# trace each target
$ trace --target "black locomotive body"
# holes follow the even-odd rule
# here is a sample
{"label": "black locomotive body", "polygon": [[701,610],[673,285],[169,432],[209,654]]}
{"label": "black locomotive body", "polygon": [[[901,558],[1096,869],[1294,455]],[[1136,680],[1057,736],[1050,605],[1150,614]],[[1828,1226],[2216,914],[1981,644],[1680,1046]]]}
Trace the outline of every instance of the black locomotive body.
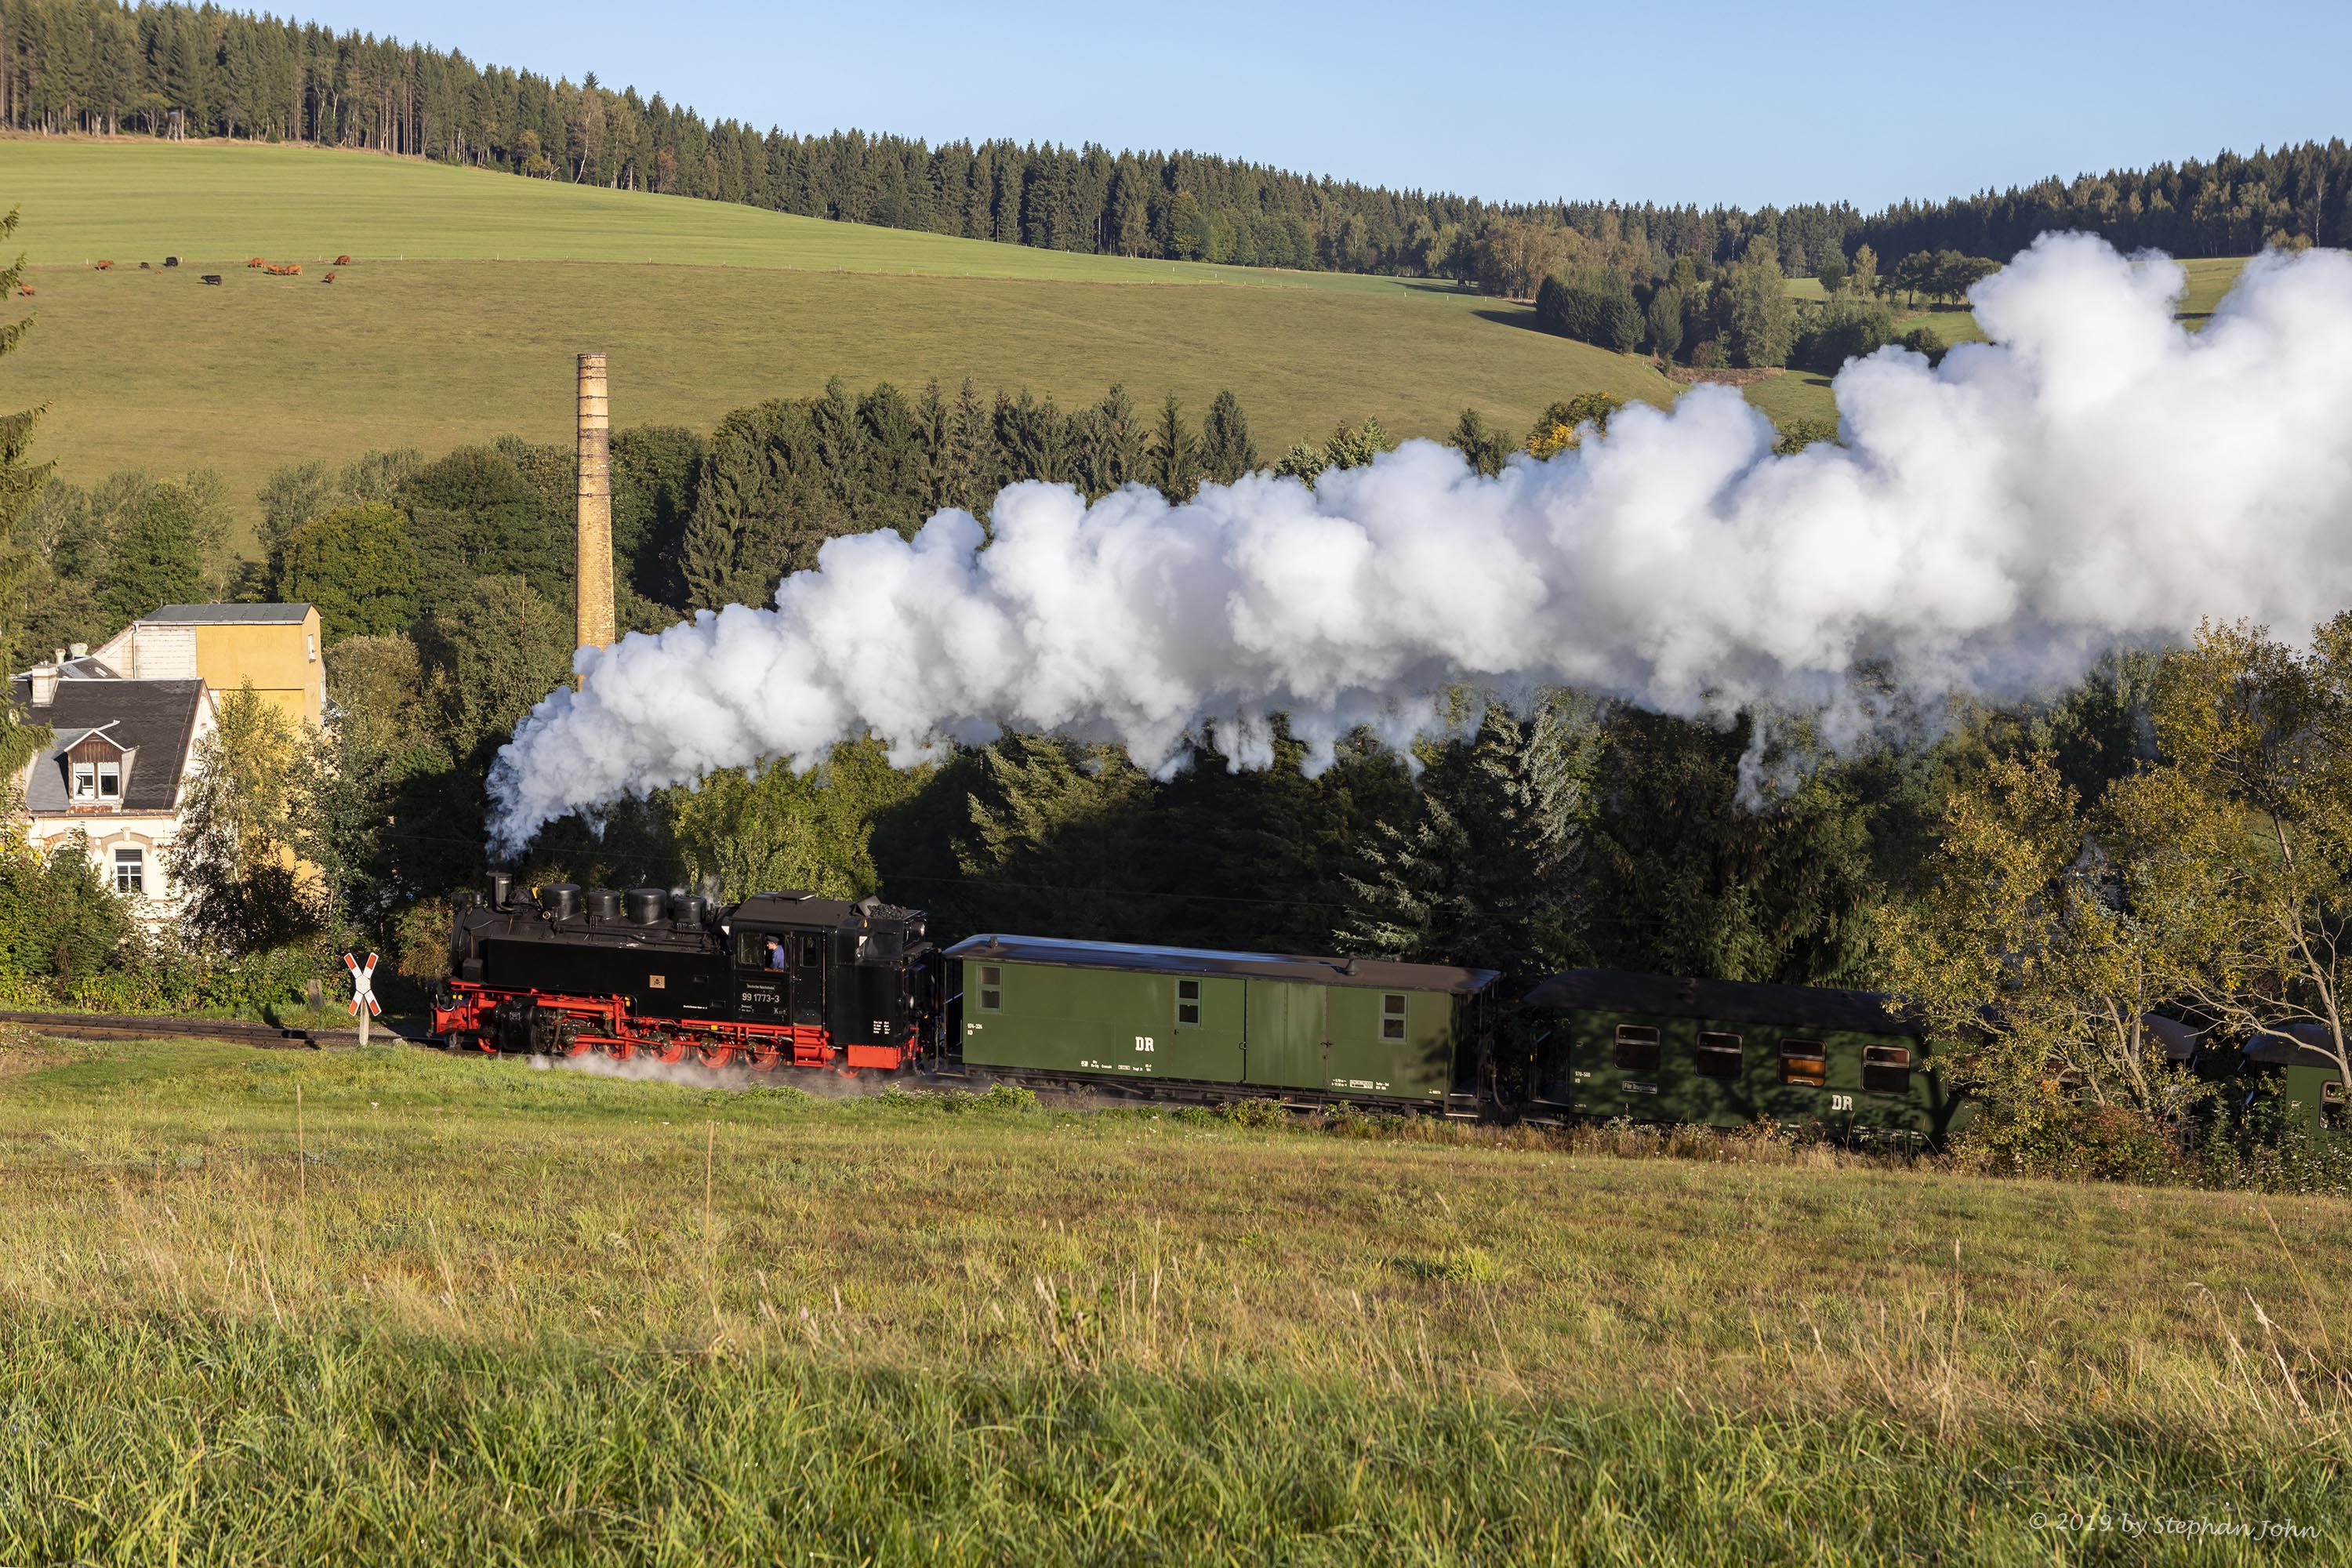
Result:
{"label": "black locomotive body", "polygon": [[620,891],[555,883],[522,896],[501,877],[493,877],[488,901],[457,910],[451,931],[451,977],[436,999],[434,1029],[448,1046],[560,1056],[601,1054],[719,1065],[831,1067],[894,1070],[918,1065],[936,1050],[940,968],[922,913],[868,900],[854,902],[800,893],[768,893],[715,910],[702,898],[648,888]]}

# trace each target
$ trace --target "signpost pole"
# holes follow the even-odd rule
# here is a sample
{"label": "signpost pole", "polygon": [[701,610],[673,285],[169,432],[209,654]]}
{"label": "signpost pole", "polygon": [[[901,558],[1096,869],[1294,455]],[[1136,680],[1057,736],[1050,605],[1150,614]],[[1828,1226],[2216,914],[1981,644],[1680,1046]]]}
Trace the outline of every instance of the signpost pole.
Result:
{"label": "signpost pole", "polygon": [[359,1045],[363,1048],[369,1044],[371,1019],[382,1012],[373,991],[373,975],[377,964],[377,954],[371,952],[363,965],[351,952],[345,954],[346,965],[351,973],[353,986],[351,1012],[358,1020]]}

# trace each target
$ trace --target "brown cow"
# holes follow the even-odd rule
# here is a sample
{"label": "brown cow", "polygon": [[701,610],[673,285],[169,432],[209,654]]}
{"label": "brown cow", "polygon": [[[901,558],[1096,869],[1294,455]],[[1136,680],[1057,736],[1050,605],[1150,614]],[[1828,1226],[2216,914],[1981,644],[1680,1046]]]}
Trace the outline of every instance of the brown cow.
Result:
{"label": "brown cow", "polygon": [[20,285],[17,290],[18,296],[27,298],[36,296],[36,289],[31,285]]}
{"label": "brown cow", "polygon": [[337,274],[331,271],[324,275],[322,281],[326,283],[331,284],[335,281]]}
{"label": "brown cow", "polygon": [[248,268],[258,268],[267,266],[266,258],[259,257],[255,257],[248,260],[247,265]]}
{"label": "brown cow", "polygon": [[100,270],[110,270],[115,264],[110,260],[100,260],[94,263],[94,269]]}
{"label": "brown cow", "polygon": [[335,265],[339,267],[350,266],[353,258],[348,254],[340,254],[335,259]]}

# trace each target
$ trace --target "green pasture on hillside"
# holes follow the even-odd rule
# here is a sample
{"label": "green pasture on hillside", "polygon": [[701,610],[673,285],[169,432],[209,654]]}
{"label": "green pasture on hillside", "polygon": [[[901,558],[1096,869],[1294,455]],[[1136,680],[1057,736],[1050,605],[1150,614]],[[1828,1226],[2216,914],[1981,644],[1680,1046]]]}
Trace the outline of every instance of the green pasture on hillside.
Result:
{"label": "green pasture on hillside", "polygon": [[0,203],[22,206],[27,222],[18,237],[35,266],[159,263],[169,254],[210,270],[260,256],[310,265],[347,252],[361,259],[559,260],[1118,282],[1181,282],[1377,291],[1384,280],[1343,274],[1298,272],[1081,255],[772,213],[739,204],[607,190],[360,152],[216,142],[173,143],[142,138],[10,138],[0,141]]}
{"label": "green pasture on hillside", "polygon": [[279,1055],[215,1044],[74,1046],[16,1036],[0,1050],[0,1562],[85,1562],[1702,1563],[2331,1562],[2352,1551],[2343,1499],[2352,1451],[2352,1204],[2008,1181],[1769,1142],[1283,1121],[1188,1110],[1042,1109],[1012,1093],[814,1100],[793,1090],[670,1087],[409,1049]]}
{"label": "green pasture on hillside", "polygon": [[[1749,384],[1744,391],[1747,399],[1780,425],[1798,419],[1834,420],[1838,415],[1829,375],[1792,368],[1785,375]],[[2247,258],[2195,258],[2181,262],[2188,279],[2178,310],[2178,319],[2193,329],[2200,327],[2245,268]],[[1899,336],[1924,326],[1948,346],[1960,342],[1987,341],[1970,310],[1941,306],[1906,304],[1898,297],[1895,300],[1895,327]],[[1789,279],[1785,286],[1791,298],[1817,302],[1826,298],[1817,279]]]}
{"label": "green pasture on hillside", "polygon": [[[1441,435],[1471,405],[1517,432],[1549,402],[1591,389],[1666,403],[1674,388],[1645,363],[1536,331],[1531,310],[1436,284],[1095,258],[787,217],[722,204],[634,196],[359,154],[283,149],[0,141],[0,199],[23,205],[36,328],[0,366],[0,408],[47,403],[37,449],[79,483],[128,466],[170,474],[201,464],[219,468],[244,504],[274,466],[407,444],[433,453],[509,431],[540,441],[569,439],[573,353],[592,346],[610,353],[615,422],[711,426],[727,410],[772,397],[814,395],[835,374],[860,387],[885,379],[911,393],[934,377],[1090,402],[1117,382],[1146,406],[1173,389],[1197,417],[1221,387],[1238,394],[1265,453],[1370,416],[1399,435]],[[175,224],[226,237],[241,211],[270,239],[204,247],[237,263],[184,264],[199,247],[169,239]],[[301,278],[270,279],[240,264],[258,254],[306,257]],[[157,187],[192,153],[185,192]],[[331,286],[317,256],[354,255]],[[138,271],[176,247],[183,268]],[[118,263],[103,274],[79,264],[86,250]],[[625,240],[589,220],[617,215]]]}

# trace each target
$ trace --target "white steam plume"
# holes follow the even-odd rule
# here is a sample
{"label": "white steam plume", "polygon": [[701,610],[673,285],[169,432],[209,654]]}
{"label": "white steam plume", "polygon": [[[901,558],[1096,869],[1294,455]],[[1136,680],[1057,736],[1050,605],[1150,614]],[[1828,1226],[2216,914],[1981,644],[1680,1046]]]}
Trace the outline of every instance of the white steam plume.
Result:
{"label": "white steam plume", "polygon": [[1848,681],[1859,660],[1914,698],[1957,690],[2006,699],[2068,681],[2115,643],[2179,638],[2204,616],[2249,616],[2294,633],[2352,604],[2352,258],[2339,251],[2257,258],[2200,334],[2173,321],[2183,273],[2164,258],[2125,258],[2090,237],[2047,235],[1971,296],[1990,344],[1956,347],[1938,368],[1895,348],[1849,364],[1835,380],[1845,442],[1776,458],[1769,422],[1727,389],[1698,386],[1669,412],[1629,406],[1600,443],[1481,479],[1451,450],[1422,441],[1315,486],[1256,475],[1176,507],[1139,488],[1087,505],[1069,489],[1024,482],[997,498],[992,544],[969,513],[941,511],[910,542],[887,531],[826,542],[818,567],[781,583],[772,610],[736,606],[578,657],[583,689],[557,690],[522,723],[495,769],[493,837],[511,851],[560,815],[768,758],[811,765],[840,740],[875,733],[900,763],[1006,727],[1121,741],[1141,766],[1165,770],[1204,726],[1244,765],[1270,761],[1269,717],[1283,713],[1318,763],[1359,723],[1398,744],[1438,724],[1433,696],[1449,684],[1573,686],[1675,713],[1822,709],[1851,725],[1870,704]]}

